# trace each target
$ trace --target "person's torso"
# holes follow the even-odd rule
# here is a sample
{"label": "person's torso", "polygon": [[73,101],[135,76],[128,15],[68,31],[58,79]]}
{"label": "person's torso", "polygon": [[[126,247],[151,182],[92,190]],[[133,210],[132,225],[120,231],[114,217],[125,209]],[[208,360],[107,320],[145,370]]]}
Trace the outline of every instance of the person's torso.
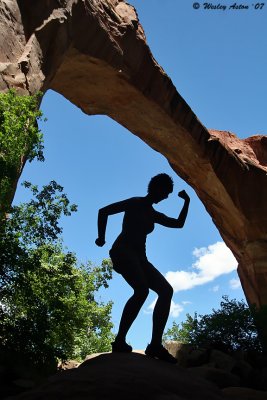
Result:
{"label": "person's torso", "polygon": [[155,212],[151,204],[147,203],[144,197],[137,197],[131,199],[127,208],[124,215],[122,227],[122,231],[114,244],[117,243],[117,245],[124,242],[133,247],[141,250],[145,250],[146,238],[148,234],[154,230],[154,214]]}

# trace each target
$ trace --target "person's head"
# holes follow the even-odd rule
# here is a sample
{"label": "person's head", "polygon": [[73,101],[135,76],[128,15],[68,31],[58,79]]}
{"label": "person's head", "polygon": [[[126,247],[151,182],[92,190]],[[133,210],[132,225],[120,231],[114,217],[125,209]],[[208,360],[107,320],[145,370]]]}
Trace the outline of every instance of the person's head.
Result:
{"label": "person's head", "polygon": [[151,178],[151,179],[148,185],[148,194],[152,199],[154,203],[157,203],[167,198],[169,194],[173,192],[173,182],[172,178],[168,175],[164,173],[161,173]]}

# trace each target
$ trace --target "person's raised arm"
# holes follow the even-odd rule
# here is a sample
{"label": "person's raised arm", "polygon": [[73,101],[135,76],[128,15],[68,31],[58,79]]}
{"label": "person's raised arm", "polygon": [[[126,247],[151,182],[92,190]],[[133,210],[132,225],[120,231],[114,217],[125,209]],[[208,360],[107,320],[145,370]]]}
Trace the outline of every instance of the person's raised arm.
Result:
{"label": "person's raised arm", "polygon": [[190,201],[190,197],[188,195],[185,191],[186,190],[183,190],[178,193],[178,196],[184,200],[184,204],[182,209],[177,219],[169,217],[164,214],[155,211],[155,222],[164,226],[172,228],[182,228],[184,225],[188,212],[189,205]]}
{"label": "person's raised arm", "polygon": [[98,215],[98,237],[95,242],[97,246],[102,247],[105,243],[105,235],[108,217],[110,215],[111,215],[126,211],[127,206],[129,203],[130,199],[119,202],[115,203],[114,203],[100,209]]}

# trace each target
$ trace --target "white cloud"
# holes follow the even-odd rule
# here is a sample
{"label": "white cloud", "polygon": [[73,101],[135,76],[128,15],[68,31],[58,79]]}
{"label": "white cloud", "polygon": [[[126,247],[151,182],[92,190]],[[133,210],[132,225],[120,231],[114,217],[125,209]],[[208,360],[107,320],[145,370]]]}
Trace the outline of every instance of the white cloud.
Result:
{"label": "white cloud", "polygon": [[177,318],[181,313],[184,309],[183,306],[178,303],[176,303],[173,301],[171,301],[170,316],[174,318]]}
{"label": "white cloud", "polygon": [[241,287],[241,284],[239,279],[236,279],[234,278],[229,281],[230,287],[232,289],[237,289]]}
{"label": "white cloud", "polygon": [[216,292],[218,292],[219,288],[219,285],[215,285],[217,286],[212,287],[211,291]]}
{"label": "white cloud", "polygon": [[202,285],[213,280],[218,277],[236,270],[237,266],[237,262],[229,248],[225,244],[224,242],[218,242],[207,247],[198,248],[194,249],[193,254],[197,259],[192,266],[193,271],[170,271],[165,274],[166,278],[176,292],[190,289],[196,286]]}
{"label": "white cloud", "polygon": [[146,308],[148,309],[144,310],[144,313],[149,314],[151,314],[153,312],[157,299],[157,298]]}
{"label": "white cloud", "polygon": [[[175,318],[179,316],[180,314],[184,309],[184,307],[183,306],[179,304],[174,302],[175,301],[171,301],[170,314],[169,314],[170,316]],[[144,310],[145,315],[146,314],[150,314],[153,312],[157,299],[155,299],[147,308],[147,310]]]}

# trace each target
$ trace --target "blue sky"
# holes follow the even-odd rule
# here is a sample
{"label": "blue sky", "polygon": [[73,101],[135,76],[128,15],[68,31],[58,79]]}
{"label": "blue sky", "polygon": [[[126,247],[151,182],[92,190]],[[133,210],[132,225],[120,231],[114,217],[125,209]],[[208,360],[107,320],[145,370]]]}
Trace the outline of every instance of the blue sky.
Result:
{"label": "blue sky", "polygon": [[[70,200],[78,205],[78,213],[62,220],[64,242],[68,249],[74,251],[81,261],[89,260],[98,265],[103,258],[107,258],[109,249],[121,229],[122,214],[109,217],[105,247],[99,248],[94,244],[97,234],[97,213],[99,208],[107,204],[134,196],[145,195],[149,179],[157,173],[166,172],[173,177],[175,185],[174,194],[154,208],[171,216],[177,216],[184,202],[176,194],[184,188],[191,197],[189,214],[184,228],[179,231],[158,226],[148,238],[147,249],[148,259],[168,278],[175,290],[171,313],[167,326],[171,326],[172,321],[181,322],[186,318],[186,313],[208,313],[219,306],[222,295],[227,294],[231,298],[245,298],[236,273],[236,261],[223,243],[218,231],[194,191],[171,170],[166,159],[113,120],[103,116],[88,116],[57,93],[48,90],[43,100],[41,107],[48,121],[41,124],[45,142],[45,163],[34,162],[25,166],[21,179],[41,186],[53,179],[63,186]],[[179,92],[207,128],[231,131],[241,138],[267,133],[266,109],[267,87],[266,71],[267,63],[267,3],[262,9],[255,10],[250,1],[243,3],[249,5],[249,10],[204,10],[204,2],[199,1],[200,9],[193,9],[194,1],[184,0],[137,0],[130,2],[136,9],[145,31],[148,43],[155,58],[170,77]],[[129,342],[137,349],[143,349],[150,340],[153,303],[156,297],[151,292],[128,336]],[[120,276],[115,273],[108,289],[101,291],[102,300],[114,300],[113,319],[116,333],[123,305],[132,292]],[[27,193],[19,185],[14,203],[27,200]],[[229,6],[235,2],[225,0],[219,4]],[[214,6],[220,3],[211,1]]]}

